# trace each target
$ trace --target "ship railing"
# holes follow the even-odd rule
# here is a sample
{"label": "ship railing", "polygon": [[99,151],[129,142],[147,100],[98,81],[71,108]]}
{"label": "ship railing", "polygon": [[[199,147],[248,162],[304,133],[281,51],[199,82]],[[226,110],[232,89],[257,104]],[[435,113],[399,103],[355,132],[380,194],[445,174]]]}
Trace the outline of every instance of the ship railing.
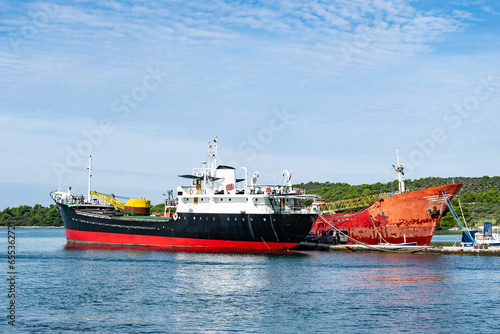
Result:
{"label": "ship railing", "polygon": [[199,177],[203,177],[205,175],[210,176],[211,174],[211,169],[209,168],[204,168],[206,169],[200,168],[193,168],[192,171],[192,175]]}
{"label": "ship railing", "polygon": [[293,194],[300,195],[305,195],[306,191],[304,188],[295,188],[283,185],[258,185],[254,186],[248,187],[257,194],[261,194],[284,195],[289,195]]}
{"label": "ship railing", "polygon": [[83,199],[81,194],[80,196],[71,195],[68,197],[64,197],[58,196],[54,193],[56,192],[51,192],[50,195],[55,202],[61,204],[69,205],[73,205],[84,204],[84,197]]}
{"label": "ship railing", "polygon": [[[269,202],[270,206],[267,204],[261,204],[266,205],[275,213],[293,214],[308,213],[312,213],[312,207],[305,207],[301,205],[301,202],[296,200],[296,196],[304,196],[303,200],[304,199],[309,199],[312,197],[305,197],[309,195],[294,195],[294,201],[290,203],[287,203],[280,201],[284,199],[289,198],[289,196],[282,195],[284,196],[282,197],[278,195],[276,196],[269,196]],[[317,210],[314,211],[317,212]]]}
{"label": "ship railing", "polygon": [[80,200],[72,200],[62,199],[58,201],[59,203],[69,205],[77,205],[84,204],[84,201]]}
{"label": "ship railing", "polygon": [[399,194],[399,192],[386,192],[388,193],[383,193],[372,195],[354,198],[332,202],[328,202],[321,206],[321,211],[325,213],[334,213],[337,211],[352,209],[363,207],[365,207],[376,201],[393,196]]}
{"label": "ship railing", "polygon": [[278,203],[274,205],[270,205],[267,203],[257,203],[256,202],[255,207],[257,207],[259,211],[267,213],[271,213],[292,214],[307,213],[311,211],[309,210],[299,206],[286,206],[283,208],[280,207]]}
{"label": "ship railing", "polygon": [[[287,186],[265,185],[259,185],[257,186],[251,186],[247,188],[236,188],[234,194],[237,195],[257,195],[284,196],[291,196],[296,197],[299,199],[315,199],[320,198],[320,196],[311,194],[305,194],[305,189],[301,188],[291,188]],[[202,187],[199,187],[195,185],[188,186],[181,186],[182,190],[185,195],[207,195],[207,190]],[[221,189],[220,191],[214,190],[214,195],[223,195],[227,194],[226,190]]]}

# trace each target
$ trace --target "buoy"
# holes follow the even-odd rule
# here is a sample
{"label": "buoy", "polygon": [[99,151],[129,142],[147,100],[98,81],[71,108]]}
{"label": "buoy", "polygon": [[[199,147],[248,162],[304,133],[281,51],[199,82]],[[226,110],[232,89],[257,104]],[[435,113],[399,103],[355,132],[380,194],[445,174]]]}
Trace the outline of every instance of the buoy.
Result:
{"label": "buoy", "polygon": [[296,193],[297,195],[300,194],[300,190],[298,189],[296,189]]}
{"label": "buoy", "polygon": [[189,192],[190,195],[194,194],[193,193],[193,189],[190,189]]}
{"label": "buoy", "polygon": [[266,193],[269,194],[271,193],[271,189],[269,188],[270,187],[266,188]]}

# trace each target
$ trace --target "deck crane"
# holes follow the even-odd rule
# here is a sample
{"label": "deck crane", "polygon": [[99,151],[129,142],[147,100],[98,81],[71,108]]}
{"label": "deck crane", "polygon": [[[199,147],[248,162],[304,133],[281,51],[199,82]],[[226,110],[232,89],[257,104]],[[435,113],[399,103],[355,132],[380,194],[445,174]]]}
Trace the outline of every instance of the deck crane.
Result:
{"label": "deck crane", "polygon": [[91,194],[99,198],[107,203],[117,207],[118,208],[123,210],[125,206],[125,204],[114,197],[114,195],[110,196],[105,194],[99,193],[95,191],[90,191],[90,195]]}

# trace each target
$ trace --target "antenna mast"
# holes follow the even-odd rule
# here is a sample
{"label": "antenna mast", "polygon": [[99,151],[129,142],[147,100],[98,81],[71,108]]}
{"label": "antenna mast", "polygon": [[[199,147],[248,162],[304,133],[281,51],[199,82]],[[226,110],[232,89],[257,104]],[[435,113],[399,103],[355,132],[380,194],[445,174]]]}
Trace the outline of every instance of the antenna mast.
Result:
{"label": "antenna mast", "polygon": [[89,164],[88,168],[89,172],[88,189],[88,202],[90,203],[92,199],[91,196],[91,186],[92,168],[92,156],[89,156]]}
{"label": "antenna mast", "polygon": [[217,165],[218,161],[218,137],[216,137],[216,139],[214,141],[214,153],[212,157],[211,166],[211,175],[214,176],[215,176],[215,172]]}
{"label": "antenna mast", "polygon": [[403,180],[402,179],[402,175],[404,175],[403,169],[404,171],[404,165],[400,163],[399,156],[399,152],[397,147],[397,164],[395,165],[393,165],[394,170],[398,173],[399,187],[399,193],[404,193],[405,191],[405,185]]}

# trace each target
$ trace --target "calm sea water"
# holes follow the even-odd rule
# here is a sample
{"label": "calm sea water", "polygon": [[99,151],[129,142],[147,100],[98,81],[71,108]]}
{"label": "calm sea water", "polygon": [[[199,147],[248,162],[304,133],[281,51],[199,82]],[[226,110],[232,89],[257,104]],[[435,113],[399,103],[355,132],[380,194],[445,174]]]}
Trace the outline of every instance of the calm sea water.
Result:
{"label": "calm sea water", "polygon": [[434,235],[432,239],[432,242],[442,242],[449,243],[451,242],[456,243],[457,246],[460,246],[460,244],[462,236],[461,234],[454,234],[452,235]]}
{"label": "calm sea water", "polygon": [[[500,258],[474,256],[320,252],[310,252],[279,254],[213,254],[134,250],[66,249],[63,229],[16,229],[17,276],[16,285],[16,328],[17,332],[166,333],[214,333],[229,332],[266,333],[405,333],[497,333],[500,326]],[[7,229],[1,229],[2,266],[4,278],[7,271]],[[8,282],[0,285],[3,304],[1,308],[6,315]],[[11,329],[4,315],[0,328],[5,332]]]}

